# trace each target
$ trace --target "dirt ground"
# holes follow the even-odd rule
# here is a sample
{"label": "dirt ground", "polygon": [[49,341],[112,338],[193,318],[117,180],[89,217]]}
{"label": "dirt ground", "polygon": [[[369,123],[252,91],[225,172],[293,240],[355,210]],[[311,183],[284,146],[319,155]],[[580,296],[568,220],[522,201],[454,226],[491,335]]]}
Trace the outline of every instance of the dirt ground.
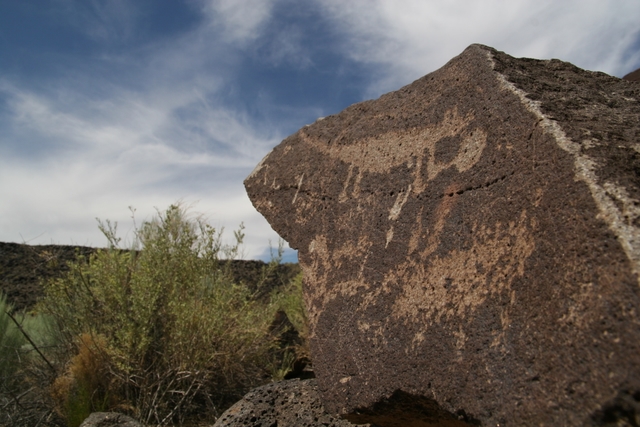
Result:
{"label": "dirt ground", "polygon": [[[90,247],[58,245],[31,245],[0,242],[0,290],[6,294],[8,300],[16,310],[30,309],[43,295],[43,282],[55,278],[60,277],[68,270],[67,263],[76,260],[79,255],[87,257],[99,249]],[[249,260],[233,260],[231,264],[232,273],[236,282],[251,286],[259,281],[266,263],[261,261]],[[299,264],[280,264],[275,273],[269,276],[264,287],[266,291],[287,283],[300,272]]]}

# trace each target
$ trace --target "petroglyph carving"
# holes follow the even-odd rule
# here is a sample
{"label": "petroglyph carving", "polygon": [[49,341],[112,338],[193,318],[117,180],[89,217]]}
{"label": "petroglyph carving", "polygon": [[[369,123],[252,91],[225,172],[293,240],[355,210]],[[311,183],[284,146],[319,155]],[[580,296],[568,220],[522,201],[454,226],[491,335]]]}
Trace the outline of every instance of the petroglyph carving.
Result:
{"label": "petroglyph carving", "polygon": [[305,275],[305,294],[314,364],[327,409],[347,415],[360,408],[372,409],[397,389],[432,399],[446,411],[468,413],[485,425],[592,425],[593,415],[623,392],[640,393],[640,255],[639,112],[640,85],[581,69],[565,62],[518,59],[476,44],[442,68],[395,92],[355,105],[300,130],[274,149],[245,182],[250,198],[275,229],[296,249]]}
{"label": "petroglyph carving", "polygon": [[[456,107],[445,114],[444,118],[440,123],[419,129],[415,129],[403,132],[390,132],[350,144],[333,143],[328,146],[308,136],[304,128],[299,131],[300,137],[309,145],[335,159],[349,164],[349,172],[339,199],[342,203],[349,197],[358,197],[360,193],[360,182],[363,173],[387,174],[395,167],[404,166],[408,169],[413,169],[414,181],[411,187],[416,195],[423,191],[428,183],[422,181],[422,168],[426,168],[428,181],[435,179],[442,170],[455,166],[461,172],[468,170],[479,160],[487,141],[486,132],[479,128],[472,129],[468,127],[475,117],[470,114],[461,117]],[[444,138],[460,137],[462,141],[458,151],[454,158],[445,162],[438,161],[436,157],[436,144]],[[399,147],[391,142],[402,138],[403,143]],[[399,213],[390,212],[397,219]],[[351,186],[351,195],[347,192]]]}

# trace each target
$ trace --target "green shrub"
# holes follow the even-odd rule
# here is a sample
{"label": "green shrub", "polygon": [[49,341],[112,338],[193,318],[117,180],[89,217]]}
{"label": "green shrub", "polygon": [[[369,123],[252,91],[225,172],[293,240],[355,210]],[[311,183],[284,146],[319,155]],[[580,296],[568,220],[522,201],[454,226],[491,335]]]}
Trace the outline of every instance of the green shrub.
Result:
{"label": "green shrub", "polygon": [[300,335],[305,341],[308,337],[308,321],[305,308],[303,296],[303,276],[301,272],[288,284],[284,287],[276,289],[272,297],[272,301],[277,305],[278,309],[284,311],[291,322]]}
{"label": "green shrub", "polygon": [[48,325],[46,317],[42,315],[31,315],[13,311],[5,296],[0,294],[0,426],[18,426],[45,425],[44,419],[50,419],[50,405],[43,390],[37,384],[48,384],[53,373],[41,349],[45,348],[51,344],[51,337],[48,331]]}
{"label": "green shrub", "polygon": [[66,419],[68,427],[78,427],[93,411],[105,411],[111,407],[115,407],[117,402],[112,400],[113,394],[110,384],[110,375],[105,371],[109,365],[105,352],[106,342],[102,336],[94,337],[88,334],[84,334],[77,340],[78,353],[69,361],[66,371],[55,379],[51,387],[51,393],[60,414]]}
{"label": "green shrub", "polygon": [[233,283],[230,273],[218,260],[237,256],[243,238],[242,227],[234,233],[236,244],[224,246],[219,233],[200,217],[191,217],[180,205],[173,205],[136,229],[133,249],[121,250],[115,226],[108,221],[99,225],[109,242],[109,248],[71,264],[67,275],[48,284],[39,309],[54,319],[67,365],[52,387],[60,410],[70,426],[86,411],[116,409],[131,413],[145,423],[162,424],[181,421],[195,412],[207,409],[216,413],[237,400],[249,389],[268,380],[272,370],[274,341],[268,330],[277,306],[256,299],[248,287]]}
{"label": "green shrub", "polygon": [[16,326],[10,315],[13,309],[6,299],[6,296],[0,291],[0,389],[6,390],[14,382],[20,363],[20,352],[22,347],[26,342],[24,337]]}
{"label": "green shrub", "polygon": [[283,313],[290,324],[289,328],[280,326],[279,334],[284,340],[280,339],[280,349],[279,356],[272,377],[276,380],[283,380],[288,373],[297,370],[296,366],[301,363],[306,364],[310,362],[310,352],[308,344],[308,322],[304,304],[302,283],[303,277],[301,272],[296,277],[283,287],[277,288],[272,292],[271,299],[273,305],[277,308],[278,312]]}

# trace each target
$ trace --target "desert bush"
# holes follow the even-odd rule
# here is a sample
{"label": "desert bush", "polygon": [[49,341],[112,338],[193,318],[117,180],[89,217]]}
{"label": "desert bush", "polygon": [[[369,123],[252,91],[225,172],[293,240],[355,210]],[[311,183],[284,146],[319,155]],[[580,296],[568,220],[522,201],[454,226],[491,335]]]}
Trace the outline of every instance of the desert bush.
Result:
{"label": "desert bush", "polygon": [[301,272],[289,283],[283,287],[275,290],[272,296],[272,301],[278,308],[286,313],[288,318],[305,342],[308,337],[308,321],[304,304],[303,289],[303,276]]}
{"label": "desert bush", "polygon": [[310,363],[310,352],[308,342],[308,322],[303,297],[302,272],[284,286],[274,289],[271,294],[271,302],[277,309],[277,318],[281,322],[278,326],[278,320],[272,325],[277,331],[279,347],[278,355],[272,376],[276,380],[282,380],[289,374],[293,372],[301,373],[301,368]]}
{"label": "desert bush", "polygon": [[115,409],[130,413],[145,423],[162,424],[181,421],[197,411],[218,412],[237,400],[249,389],[268,380],[272,368],[274,339],[267,331],[277,308],[274,304],[256,299],[248,287],[233,283],[230,272],[218,261],[238,256],[244,235],[242,226],[234,232],[235,244],[222,244],[222,235],[198,216],[191,216],[181,205],[173,205],[135,229],[135,238],[131,248],[122,251],[115,224],[100,222],[100,228],[108,240],[109,248],[72,263],[66,277],[47,283],[44,299],[38,308],[54,320],[58,337],[63,345],[59,348],[65,365],[52,387],[60,412],[72,426],[88,411]]}
{"label": "desert bush", "polygon": [[4,295],[0,294],[0,425],[9,427],[38,425],[42,426],[51,425],[52,415],[51,406],[46,394],[37,384],[47,384],[53,374],[52,367],[41,351],[51,344],[51,337],[48,332],[48,322],[46,316],[27,314],[13,311],[11,305],[7,303]]}
{"label": "desert bush", "polygon": [[61,415],[66,417],[68,427],[77,427],[94,411],[103,411],[116,405],[111,399],[112,393],[109,374],[105,371],[109,365],[106,355],[106,341],[103,337],[84,334],[79,337],[77,345],[78,353],[70,361],[65,372],[56,378],[51,387],[51,394]]}
{"label": "desert bush", "polygon": [[0,391],[8,391],[11,387],[15,380],[20,363],[20,352],[22,347],[26,341],[15,324],[10,315],[13,309],[6,299],[6,296],[0,292]]}

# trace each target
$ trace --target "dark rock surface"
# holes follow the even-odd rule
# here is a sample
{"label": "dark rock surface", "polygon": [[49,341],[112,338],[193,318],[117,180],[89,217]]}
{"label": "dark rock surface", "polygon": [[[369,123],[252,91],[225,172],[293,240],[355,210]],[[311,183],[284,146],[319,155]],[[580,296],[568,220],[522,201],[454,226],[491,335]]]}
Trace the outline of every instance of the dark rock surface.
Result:
{"label": "dark rock surface", "polygon": [[638,69],[634,71],[630,73],[629,73],[622,78],[629,81],[640,81],[640,69]]}
{"label": "dark rock surface", "polygon": [[[34,245],[0,242],[0,290],[6,294],[8,299],[16,310],[30,309],[43,295],[43,281],[59,278],[68,271],[67,263],[77,260],[78,256],[88,257],[99,249],[91,247],[58,245]],[[262,278],[266,263],[255,260],[233,260],[230,267],[231,273],[237,283],[243,283],[255,290],[255,286]],[[289,283],[300,271],[298,264],[282,264],[267,277],[261,290],[261,294],[267,295],[271,289]]]}
{"label": "dark rock surface", "polygon": [[67,263],[76,260],[79,255],[88,257],[98,249],[92,247],[57,245],[44,245],[34,246],[25,244],[9,243],[0,242],[0,290],[6,294],[9,302],[18,310],[28,309],[34,305],[43,295],[42,281],[58,278],[68,271]]}
{"label": "dark rock surface", "polygon": [[274,426],[281,427],[351,427],[351,423],[345,420],[331,416],[325,410],[319,398],[315,379],[302,380],[294,379],[266,385],[255,389],[245,395],[243,399],[232,406],[217,421],[213,427],[242,427],[255,426],[270,427]]}
{"label": "dark rock surface", "polygon": [[347,415],[372,414],[398,392],[418,406],[430,400],[436,419],[459,416],[461,422],[506,426],[563,426],[606,425],[604,414],[626,413],[640,390],[640,108],[640,87],[635,83],[582,69],[558,60],[517,59],[479,44],[471,46],[441,69],[376,100],[364,102],[305,127],[276,147],[244,182],[252,202],[283,238],[299,251],[299,260],[305,274],[305,296],[309,313],[312,358],[324,404],[331,413]]}
{"label": "dark rock surface", "polygon": [[122,414],[110,412],[95,412],[90,415],[79,427],[144,427],[132,418]]}

